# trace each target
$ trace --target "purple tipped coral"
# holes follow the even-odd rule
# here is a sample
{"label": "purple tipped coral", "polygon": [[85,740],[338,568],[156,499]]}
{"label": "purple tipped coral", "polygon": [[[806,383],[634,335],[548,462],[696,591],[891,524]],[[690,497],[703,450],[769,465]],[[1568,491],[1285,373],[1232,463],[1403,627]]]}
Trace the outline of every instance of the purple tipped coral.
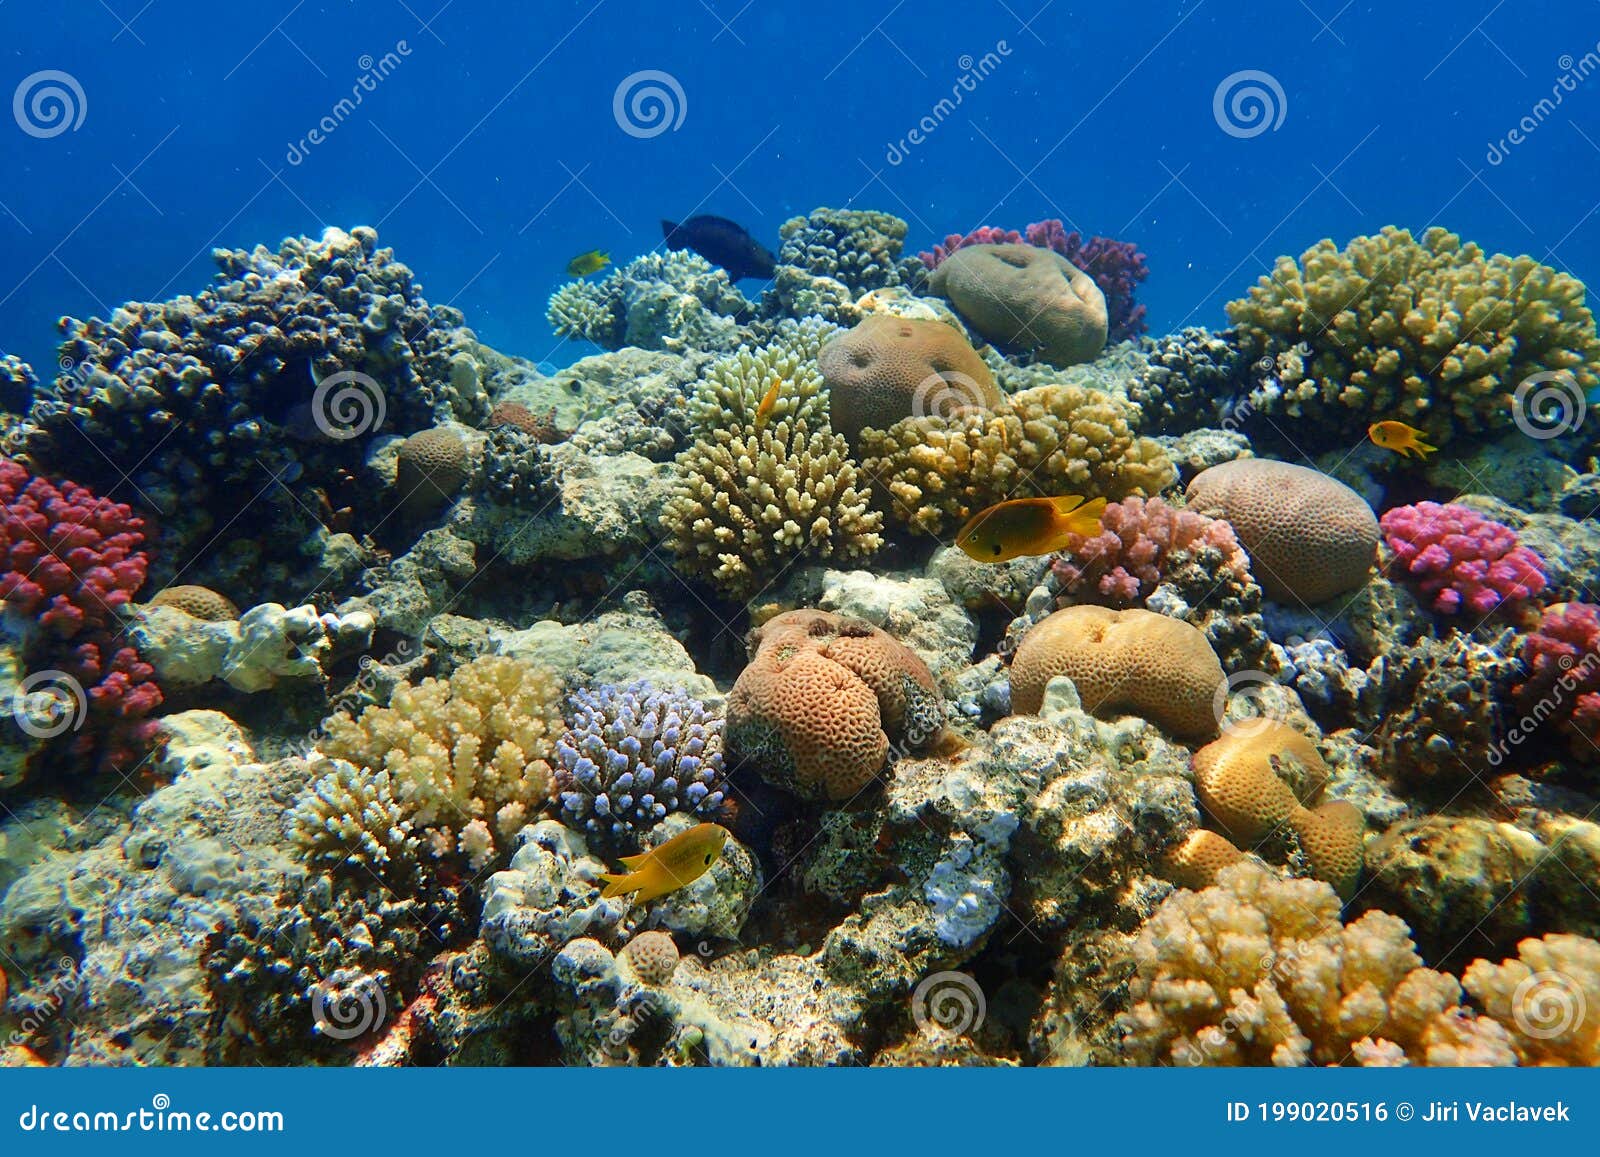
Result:
{"label": "purple tipped coral", "polygon": [[637,846],[639,836],[673,812],[687,812],[703,819],[715,819],[724,809],[722,738],[724,720],[711,714],[703,703],[678,690],[659,690],[644,682],[618,687],[610,685],[576,691],[570,697],[569,729],[556,744],[555,794],[563,823],[611,845]]}

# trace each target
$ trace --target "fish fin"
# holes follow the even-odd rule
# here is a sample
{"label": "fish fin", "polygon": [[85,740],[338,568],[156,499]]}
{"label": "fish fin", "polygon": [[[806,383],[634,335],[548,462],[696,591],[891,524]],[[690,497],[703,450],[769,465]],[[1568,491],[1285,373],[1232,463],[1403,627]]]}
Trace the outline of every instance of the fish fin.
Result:
{"label": "fish fin", "polygon": [[631,873],[616,873],[614,874],[603,874],[599,877],[604,883],[602,898],[613,898],[631,892],[636,892],[640,890],[640,885],[634,884],[630,885],[629,881],[633,878]]}
{"label": "fish fin", "polygon": [[[1075,527],[1092,526],[1097,529],[1106,508],[1107,503],[1104,496],[1086,500],[1077,495],[1057,496],[1051,500],[1057,514]],[[1075,530],[1076,533],[1095,533],[1095,530]]]}
{"label": "fish fin", "polygon": [[647,852],[619,858],[624,867],[631,871],[635,871],[650,859],[651,853]]}
{"label": "fish fin", "polygon": [[661,218],[661,225],[664,238],[669,248],[673,250],[681,250],[687,246],[687,241],[679,236],[680,224]]}

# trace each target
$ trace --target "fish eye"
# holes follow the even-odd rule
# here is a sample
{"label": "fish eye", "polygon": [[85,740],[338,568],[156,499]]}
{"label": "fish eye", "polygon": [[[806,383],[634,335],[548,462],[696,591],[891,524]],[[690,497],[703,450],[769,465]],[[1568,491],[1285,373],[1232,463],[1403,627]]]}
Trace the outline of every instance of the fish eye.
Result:
{"label": "fish eye", "polygon": [[709,866],[712,862],[713,856],[708,853],[704,859],[704,863]]}

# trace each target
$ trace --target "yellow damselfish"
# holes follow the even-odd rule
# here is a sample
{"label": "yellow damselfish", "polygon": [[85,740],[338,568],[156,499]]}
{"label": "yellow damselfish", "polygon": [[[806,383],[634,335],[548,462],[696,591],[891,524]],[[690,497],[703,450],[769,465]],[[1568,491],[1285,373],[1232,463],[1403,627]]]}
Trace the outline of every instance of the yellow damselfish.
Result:
{"label": "yellow damselfish", "polygon": [[586,276],[603,268],[610,263],[609,253],[596,249],[576,256],[568,263],[567,272],[570,276],[577,277]]}
{"label": "yellow damselfish", "polygon": [[642,904],[683,887],[697,879],[712,867],[719,857],[729,837],[727,830],[717,824],[701,823],[675,836],[648,852],[620,859],[627,872],[601,875],[605,885],[601,897],[610,898],[633,892],[635,901]]}
{"label": "yellow damselfish", "polygon": [[1104,497],[1088,500],[1076,495],[1014,499],[990,507],[973,516],[958,533],[956,544],[973,559],[983,562],[999,563],[1023,556],[1048,554],[1060,549],[1072,534],[1090,536],[1101,532],[1100,519],[1107,505]]}
{"label": "yellow damselfish", "polygon": [[1408,456],[1424,458],[1438,449],[1423,440],[1423,432],[1398,420],[1385,420],[1370,425],[1368,432],[1370,440],[1380,447]]}
{"label": "yellow damselfish", "polygon": [[782,383],[781,379],[775,378],[765,395],[759,404],[754,417],[754,428],[758,432],[763,429],[775,406]]}

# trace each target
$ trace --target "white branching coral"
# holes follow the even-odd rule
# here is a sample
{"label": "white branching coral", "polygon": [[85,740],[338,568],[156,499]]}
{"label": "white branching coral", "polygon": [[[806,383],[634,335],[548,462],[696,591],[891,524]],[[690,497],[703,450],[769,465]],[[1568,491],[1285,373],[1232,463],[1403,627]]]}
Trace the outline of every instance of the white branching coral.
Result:
{"label": "white branching coral", "polygon": [[388,771],[367,772],[341,760],[319,759],[312,769],[318,778],[301,794],[287,815],[289,838],[305,852],[310,863],[332,868],[347,863],[364,865],[382,879],[407,878],[418,860],[419,844],[408,809],[396,798]]}
{"label": "white branching coral", "polygon": [[1522,1065],[1566,1065],[1590,1067],[1600,1065],[1600,942],[1578,935],[1554,934],[1518,943],[1518,957],[1496,964],[1481,959],[1472,963],[1462,976],[1466,989],[1487,1014],[1505,1026]]}

